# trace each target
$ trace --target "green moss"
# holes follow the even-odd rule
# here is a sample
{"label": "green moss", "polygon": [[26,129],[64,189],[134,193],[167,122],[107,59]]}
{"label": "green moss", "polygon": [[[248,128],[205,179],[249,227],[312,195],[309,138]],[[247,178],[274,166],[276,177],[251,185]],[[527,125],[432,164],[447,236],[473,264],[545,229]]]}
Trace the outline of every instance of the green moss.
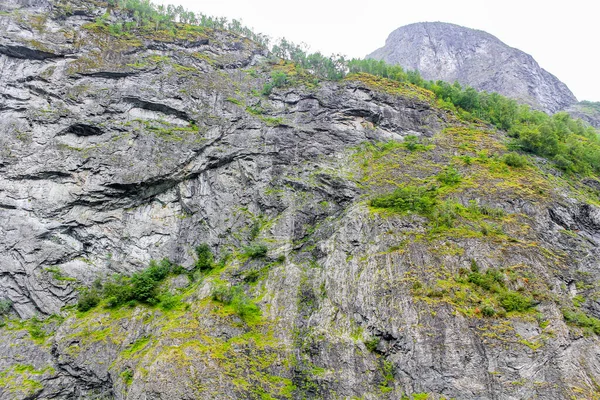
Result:
{"label": "green moss", "polygon": [[48,267],[43,270],[50,274],[51,274],[53,279],[58,281],[75,282],[78,280],[76,279],[71,277],[65,276],[63,272],[61,271],[59,267],[53,266],[55,267]]}
{"label": "green moss", "polygon": [[212,294],[212,298],[230,309],[248,323],[253,324],[257,323],[260,319],[261,312],[257,305],[247,296],[242,287],[238,286],[230,286],[226,284],[219,284],[213,288]]}
{"label": "green moss", "polygon": [[412,395],[412,399],[415,400],[427,400],[430,398],[429,394],[425,393],[415,393]]}
{"label": "green moss", "polygon": [[134,373],[131,369],[127,369],[122,372],[121,372],[120,376],[123,380],[126,385],[129,386],[131,385],[133,381]]}
{"label": "green moss", "polygon": [[379,77],[365,73],[357,73],[355,74],[350,74],[344,79],[348,81],[359,81],[374,89],[391,94],[418,100],[428,103],[432,103],[434,99],[434,93],[428,90],[406,82],[401,82]]}
{"label": "green moss", "polygon": [[528,347],[532,350],[535,351],[537,350],[544,345],[544,343],[540,341],[530,341],[522,339],[523,340],[519,340],[519,343],[523,344]]}
{"label": "green moss", "polygon": [[147,350],[148,345],[151,344],[152,337],[148,335],[142,337],[138,339],[124,350],[121,352],[120,356],[124,359],[138,358],[145,354],[144,350]]}
{"label": "green moss", "polygon": [[15,394],[22,394],[26,396],[31,396],[43,389],[41,381],[44,375],[51,375],[55,373],[55,371],[50,365],[40,370],[36,370],[33,365],[23,364],[17,364],[0,372],[0,386],[6,389],[8,393]]}
{"label": "green moss", "polygon": [[600,336],[600,319],[595,318],[588,315],[581,311],[575,311],[567,309],[563,309],[562,311],[565,321],[570,324],[576,326],[583,328],[585,332],[589,334],[593,333]]}
{"label": "green moss", "polygon": [[383,360],[382,363],[381,371],[383,378],[383,380],[380,385],[379,388],[382,394],[388,393],[394,390],[394,367],[391,362],[387,360]]}
{"label": "green moss", "polygon": [[229,97],[225,100],[233,104],[240,105],[238,106],[243,106],[243,102],[241,100],[231,97]]}
{"label": "green moss", "polygon": [[503,317],[507,315],[518,316],[530,315],[535,305],[534,297],[538,296],[540,284],[534,281],[528,281],[528,286],[524,287],[522,291],[515,291],[508,286],[514,282],[525,282],[518,270],[503,271],[496,269],[488,269],[484,274],[476,270],[469,272],[463,270],[457,275],[446,274],[445,279],[439,279],[434,286],[417,285],[413,284],[412,293],[416,298],[431,304],[442,303],[449,304],[464,315],[472,317]]}

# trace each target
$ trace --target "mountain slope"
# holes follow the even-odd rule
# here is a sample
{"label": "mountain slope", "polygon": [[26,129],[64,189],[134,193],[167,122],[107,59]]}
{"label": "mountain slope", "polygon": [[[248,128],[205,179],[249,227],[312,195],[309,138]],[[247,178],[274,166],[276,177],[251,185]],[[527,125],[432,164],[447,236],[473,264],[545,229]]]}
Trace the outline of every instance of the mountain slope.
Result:
{"label": "mountain slope", "polygon": [[579,118],[589,123],[589,124],[597,129],[600,129],[600,103],[596,102],[583,101],[572,105],[568,108],[566,110],[569,114],[576,118]]}
{"label": "mountain slope", "polygon": [[391,64],[398,64],[409,70],[418,70],[425,79],[432,80],[456,81],[479,90],[498,93],[518,100],[549,113],[560,111],[577,102],[575,97],[566,86],[554,76],[540,67],[531,56],[519,50],[508,46],[493,36],[485,32],[447,23],[435,22],[426,22],[408,25],[394,30],[387,39],[385,46],[368,55],[367,58],[383,60]]}
{"label": "mountain slope", "polygon": [[[0,331],[0,398],[13,399],[247,399],[430,398],[434,399],[591,398],[598,395],[600,312],[598,305],[600,216],[598,180],[564,175],[544,159],[514,155],[506,150],[507,133],[479,123],[470,123],[439,105],[432,91],[359,73],[338,82],[323,81],[287,61],[268,58],[265,48],[232,32],[178,23],[170,30],[139,27],[131,35],[118,30],[115,24],[134,21],[129,12],[86,2],[39,2],[35,7],[0,11],[0,131],[0,216],[0,297],[12,303]],[[119,290],[132,274],[165,257],[175,264],[150,296],[119,302]],[[75,308],[93,290],[103,290],[98,304]],[[285,84],[273,84],[283,73]]]}

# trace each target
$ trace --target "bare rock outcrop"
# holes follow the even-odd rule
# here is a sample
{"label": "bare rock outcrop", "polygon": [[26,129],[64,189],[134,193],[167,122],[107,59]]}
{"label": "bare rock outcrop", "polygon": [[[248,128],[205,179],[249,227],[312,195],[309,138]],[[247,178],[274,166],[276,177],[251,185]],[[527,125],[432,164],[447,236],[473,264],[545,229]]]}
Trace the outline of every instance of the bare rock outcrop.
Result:
{"label": "bare rock outcrop", "polygon": [[535,108],[551,113],[562,110],[578,101],[564,83],[542,68],[538,64],[531,56],[515,48],[510,47],[489,33],[452,24],[437,22],[423,22],[401,27],[392,32],[386,40],[385,46],[368,55],[367,58],[383,60],[391,64],[398,64],[409,70],[418,70],[426,80],[443,80],[451,83],[455,81],[479,90],[499,93],[530,105]]}

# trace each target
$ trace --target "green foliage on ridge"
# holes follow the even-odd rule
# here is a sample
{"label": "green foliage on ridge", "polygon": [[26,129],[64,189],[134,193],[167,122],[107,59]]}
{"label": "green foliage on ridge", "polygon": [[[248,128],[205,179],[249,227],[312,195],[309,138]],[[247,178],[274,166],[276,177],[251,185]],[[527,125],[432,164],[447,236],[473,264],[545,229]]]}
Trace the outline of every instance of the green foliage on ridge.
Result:
{"label": "green foliage on ridge", "polygon": [[[271,54],[275,57],[292,61],[298,68],[303,69],[321,79],[330,80],[339,80],[351,74],[366,73],[394,81],[408,83],[432,92],[435,96],[439,106],[452,110],[466,121],[483,121],[508,132],[513,137],[512,148],[554,160],[556,166],[564,171],[583,174],[600,173],[600,140],[596,131],[563,112],[550,116],[495,93],[479,92],[470,87],[462,87],[457,81],[453,84],[441,81],[425,81],[417,71],[405,71],[402,67],[371,59],[362,60],[358,59],[347,60],[341,55],[324,56],[320,53],[309,53],[305,46],[297,45],[283,38],[272,46]],[[156,31],[160,30],[173,31],[179,25],[195,27],[228,30],[249,38],[267,48],[271,38],[254,32],[239,21],[212,17],[189,11],[180,6],[154,4],[149,0],[109,0],[108,4],[118,21],[108,25],[111,14],[100,17],[96,24],[105,27],[113,34],[143,30]],[[283,72],[274,72],[270,83],[265,84],[263,95],[269,95],[274,87],[282,87],[290,81]],[[592,102],[586,105],[596,106]]]}
{"label": "green foliage on ridge", "polygon": [[[441,107],[450,109],[467,121],[481,120],[507,132],[513,139],[512,148],[541,156],[554,161],[557,167],[565,171],[585,174],[600,173],[600,139],[596,130],[586,125],[580,120],[574,119],[565,112],[560,112],[551,116],[542,112],[533,110],[528,106],[519,104],[513,100],[495,93],[479,92],[470,87],[462,87],[457,81],[453,84],[441,81],[424,81],[416,71],[405,71],[399,66],[387,65],[384,61],[366,60],[352,60],[348,62],[349,71],[353,73],[363,72],[400,82],[407,82],[426,89],[434,93]],[[522,166],[522,163],[513,157],[508,164],[513,161]]]}
{"label": "green foliage on ridge", "polygon": [[[270,39],[265,35],[256,33],[251,29],[243,25],[241,21],[234,19],[230,21],[226,18],[220,17],[213,17],[187,10],[183,6],[167,5],[157,5],[149,0],[107,0],[110,11],[95,21],[97,25],[105,26],[111,34],[117,35],[139,31],[175,31],[178,25],[185,25],[194,27],[227,30],[248,38],[263,46],[268,46]],[[112,10],[112,16],[117,20],[109,24],[111,15]]]}

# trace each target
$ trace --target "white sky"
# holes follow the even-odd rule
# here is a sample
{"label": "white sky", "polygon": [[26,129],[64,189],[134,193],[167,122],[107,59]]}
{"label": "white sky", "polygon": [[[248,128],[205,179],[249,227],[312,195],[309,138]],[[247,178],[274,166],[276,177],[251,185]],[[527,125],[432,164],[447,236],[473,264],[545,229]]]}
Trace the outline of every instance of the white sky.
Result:
{"label": "white sky", "polygon": [[360,58],[384,45],[386,37],[397,27],[416,22],[431,21],[449,22],[489,32],[507,44],[531,54],[541,66],[567,84],[579,100],[600,101],[600,2],[596,0],[421,0],[367,1],[313,0],[280,1],[274,0],[157,0],[156,3],[181,4],[188,9],[209,15],[240,19],[257,33],[263,33],[275,39],[283,36],[296,43],[304,42],[309,45],[311,51],[319,51],[326,55],[340,53],[350,57]]}

